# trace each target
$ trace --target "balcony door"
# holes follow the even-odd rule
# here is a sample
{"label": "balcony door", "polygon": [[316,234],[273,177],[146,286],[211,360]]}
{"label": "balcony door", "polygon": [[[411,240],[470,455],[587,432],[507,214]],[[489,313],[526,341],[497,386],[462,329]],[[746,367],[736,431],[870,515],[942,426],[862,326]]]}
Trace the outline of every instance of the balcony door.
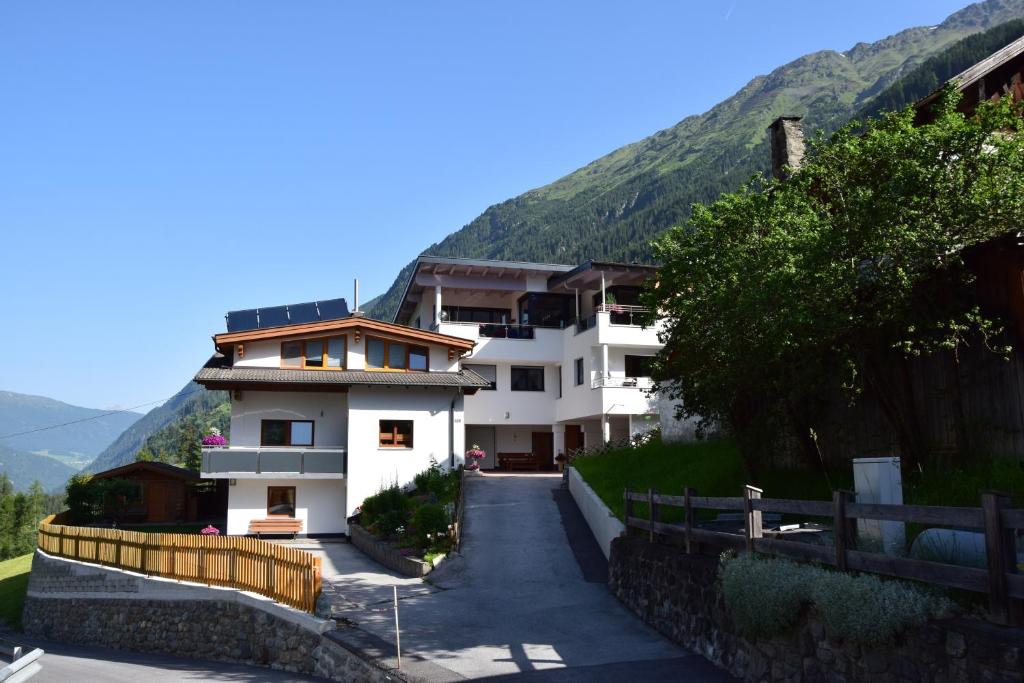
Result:
{"label": "balcony door", "polygon": [[579,425],[570,424],[565,427],[565,445],[566,455],[584,446],[583,428]]}

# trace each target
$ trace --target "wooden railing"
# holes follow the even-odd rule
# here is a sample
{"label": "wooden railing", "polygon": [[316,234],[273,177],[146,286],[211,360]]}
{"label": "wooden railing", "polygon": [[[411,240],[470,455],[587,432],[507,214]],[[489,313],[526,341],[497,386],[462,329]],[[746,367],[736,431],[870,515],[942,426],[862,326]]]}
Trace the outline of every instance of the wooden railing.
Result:
{"label": "wooden railing", "polygon": [[[660,535],[681,538],[688,553],[694,553],[697,543],[832,565],[839,569],[874,573],[989,594],[989,620],[1003,625],[1015,625],[1024,622],[1024,575],[1017,571],[1016,535],[1024,526],[1024,509],[1011,509],[1009,496],[997,493],[983,493],[980,508],[855,503],[851,492],[835,491],[832,501],[818,501],[762,498],[762,490],[747,485],[743,497],[704,497],[685,487],[683,495],[662,495],[655,488],[644,492],[625,491],[625,523],[627,528],[644,530],[652,542]],[[890,555],[856,549],[856,522],[857,518],[983,530],[985,539],[987,568],[983,569]],[[834,544],[830,547],[765,536],[761,516],[766,512],[831,519]],[[695,511],[701,509],[741,511],[743,515],[743,535],[698,528]],[[682,524],[665,523],[660,520],[662,507],[683,508]],[[637,516],[634,505],[639,502],[647,505],[648,517]]]}
{"label": "wooden railing", "polygon": [[252,591],[299,609],[313,613],[321,589],[320,558],[303,551],[247,537],[231,536],[207,536],[195,534],[146,533],[113,529],[52,525],[45,521],[39,525],[38,548],[51,555],[133,571],[149,575]]}

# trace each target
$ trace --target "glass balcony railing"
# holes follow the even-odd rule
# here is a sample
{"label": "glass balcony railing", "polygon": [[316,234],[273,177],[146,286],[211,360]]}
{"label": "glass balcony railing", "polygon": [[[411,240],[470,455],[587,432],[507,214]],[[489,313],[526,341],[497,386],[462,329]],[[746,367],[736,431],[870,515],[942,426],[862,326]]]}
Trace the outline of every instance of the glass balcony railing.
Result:
{"label": "glass balcony railing", "polygon": [[253,447],[214,446],[202,448],[201,475],[207,477],[233,477],[251,475],[304,475],[334,477],[344,476],[347,468],[347,452],[343,449],[319,448]]}

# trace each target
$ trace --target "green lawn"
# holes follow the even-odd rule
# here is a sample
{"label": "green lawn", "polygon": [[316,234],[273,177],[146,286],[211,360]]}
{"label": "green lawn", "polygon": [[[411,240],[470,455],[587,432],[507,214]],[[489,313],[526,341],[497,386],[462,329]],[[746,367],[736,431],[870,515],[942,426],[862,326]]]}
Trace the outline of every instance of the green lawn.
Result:
{"label": "green lawn", "polygon": [[117,528],[124,530],[137,531],[145,533],[167,533],[190,534],[198,534],[207,524],[196,524],[182,523],[184,524],[148,525],[144,524],[136,525],[121,525]]}
{"label": "green lawn", "polygon": [[0,621],[4,621],[16,628],[21,629],[21,620],[22,608],[28,584],[32,558],[33,554],[28,554],[0,562]]}
{"label": "green lawn", "polygon": [[[618,518],[623,518],[623,492],[625,487],[644,492],[653,487],[663,494],[681,495],[687,485],[703,496],[741,496],[743,486],[748,483],[764,489],[764,497],[811,500],[830,500],[832,489],[853,490],[852,464],[831,466],[829,479],[819,471],[763,469],[756,477],[749,474],[735,445],[727,439],[689,444],[667,444],[655,441],[634,449],[622,449],[603,455],[576,459],[573,465]],[[961,466],[932,466],[921,471],[904,471],[904,501],[909,504],[976,507],[980,505],[979,491],[1000,490],[1012,493],[1017,504],[1024,504],[1024,467],[1012,458],[976,458]],[[663,509],[663,519],[670,522],[681,520],[681,509]],[[646,517],[646,506],[637,504],[636,516]]]}

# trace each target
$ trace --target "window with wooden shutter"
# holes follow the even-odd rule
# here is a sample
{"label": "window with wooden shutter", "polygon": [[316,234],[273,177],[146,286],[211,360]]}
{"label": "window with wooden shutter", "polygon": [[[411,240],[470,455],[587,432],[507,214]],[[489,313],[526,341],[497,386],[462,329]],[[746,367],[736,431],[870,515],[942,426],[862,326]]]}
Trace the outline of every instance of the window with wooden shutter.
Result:
{"label": "window with wooden shutter", "polygon": [[383,448],[413,448],[413,420],[379,420],[379,446]]}

